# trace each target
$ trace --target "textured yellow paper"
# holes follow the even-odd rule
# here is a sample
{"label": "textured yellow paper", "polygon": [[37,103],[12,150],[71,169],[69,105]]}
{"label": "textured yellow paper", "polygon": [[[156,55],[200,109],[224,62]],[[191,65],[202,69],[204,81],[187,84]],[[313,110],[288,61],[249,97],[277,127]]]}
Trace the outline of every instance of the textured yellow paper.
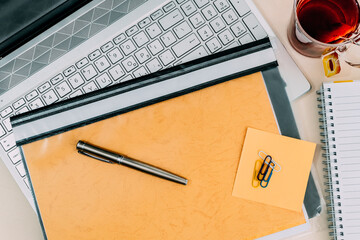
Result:
{"label": "textured yellow paper", "polygon": [[[301,210],[308,179],[316,145],[315,143],[308,142],[271,133],[258,130],[252,128],[248,128],[239,164],[233,191],[233,196],[295,211],[300,212]],[[258,156],[259,151],[263,151],[270,156],[281,166],[281,170],[278,172],[273,171],[269,184],[266,188],[259,187],[255,188],[252,185],[255,162],[262,159]]]}

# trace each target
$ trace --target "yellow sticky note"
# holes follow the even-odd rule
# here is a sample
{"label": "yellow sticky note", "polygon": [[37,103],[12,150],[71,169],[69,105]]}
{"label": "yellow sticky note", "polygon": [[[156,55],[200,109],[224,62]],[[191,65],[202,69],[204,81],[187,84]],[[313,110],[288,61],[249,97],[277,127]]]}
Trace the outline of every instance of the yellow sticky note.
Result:
{"label": "yellow sticky note", "polygon": [[[309,142],[249,128],[248,127],[238,169],[232,195],[243,199],[250,200],[262,203],[299,212],[301,211],[312,162],[314,155],[316,144]],[[259,151],[263,151],[267,154],[271,156],[274,161],[281,166],[281,170],[278,172],[273,171],[269,184],[266,188],[258,187],[254,187],[253,177],[255,164],[259,160],[263,161],[259,156]]]}

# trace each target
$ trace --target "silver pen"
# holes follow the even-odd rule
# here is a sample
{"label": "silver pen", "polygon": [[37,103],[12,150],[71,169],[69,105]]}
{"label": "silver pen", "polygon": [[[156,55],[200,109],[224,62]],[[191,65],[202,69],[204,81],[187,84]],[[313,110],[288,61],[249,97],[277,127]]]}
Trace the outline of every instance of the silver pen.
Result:
{"label": "silver pen", "polygon": [[111,152],[89,144],[82,141],[79,141],[76,146],[79,153],[107,163],[115,163],[127,166],[165,179],[178,183],[186,185],[188,180],[167,171],[161,169],[139,161]]}

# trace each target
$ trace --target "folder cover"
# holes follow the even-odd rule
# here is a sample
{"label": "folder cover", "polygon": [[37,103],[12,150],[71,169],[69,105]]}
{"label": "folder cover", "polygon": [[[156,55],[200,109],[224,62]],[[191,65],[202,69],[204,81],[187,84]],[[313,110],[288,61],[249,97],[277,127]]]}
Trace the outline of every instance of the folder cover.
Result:
{"label": "folder cover", "polygon": [[[243,77],[233,74],[222,77],[213,76],[220,69],[215,65],[206,69],[207,74],[200,74],[198,78],[193,77],[201,70],[191,71],[179,78],[178,87],[187,79],[199,79],[215,77],[223,80],[216,85],[153,104],[131,111],[123,106],[122,96],[126,95],[123,100],[135,101],[129,92],[138,90],[123,91],[98,101],[93,98],[95,94],[77,98],[73,101],[17,118],[13,119],[15,135],[25,157],[43,226],[48,239],[244,239],[253,239],[305,223],[303,213],[293,211],[245,200],[232,196],[232,191],[246,130],[250,127],[274,133],[278,132],[277,124],[262,76],[259,72]],[[76,152],[76,145],[79,139],[145,162],[185,177],[190,181],[185,186],[168,181],[120,165],[108,164],[84,156]],[[234,72],[238,70],[227,63]],[[221,70],[226,73],[226,66]],[[99,92],[98,96],[107,92]]]}

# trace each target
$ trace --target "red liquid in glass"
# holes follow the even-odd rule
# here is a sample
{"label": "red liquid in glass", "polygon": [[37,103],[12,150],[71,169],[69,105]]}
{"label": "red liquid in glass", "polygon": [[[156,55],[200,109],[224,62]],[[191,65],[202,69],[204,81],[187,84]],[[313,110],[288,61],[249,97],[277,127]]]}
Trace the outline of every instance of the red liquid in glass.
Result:
{"label": "red liquid in glass", "polygon": [[318,41],[325,43],[339,43],[345,40],[343,38],[349,37],[358,29],[360,12],[357,0],[299,0],[297,7],[297,14],[300,25],[305,31],[305,32]]}

